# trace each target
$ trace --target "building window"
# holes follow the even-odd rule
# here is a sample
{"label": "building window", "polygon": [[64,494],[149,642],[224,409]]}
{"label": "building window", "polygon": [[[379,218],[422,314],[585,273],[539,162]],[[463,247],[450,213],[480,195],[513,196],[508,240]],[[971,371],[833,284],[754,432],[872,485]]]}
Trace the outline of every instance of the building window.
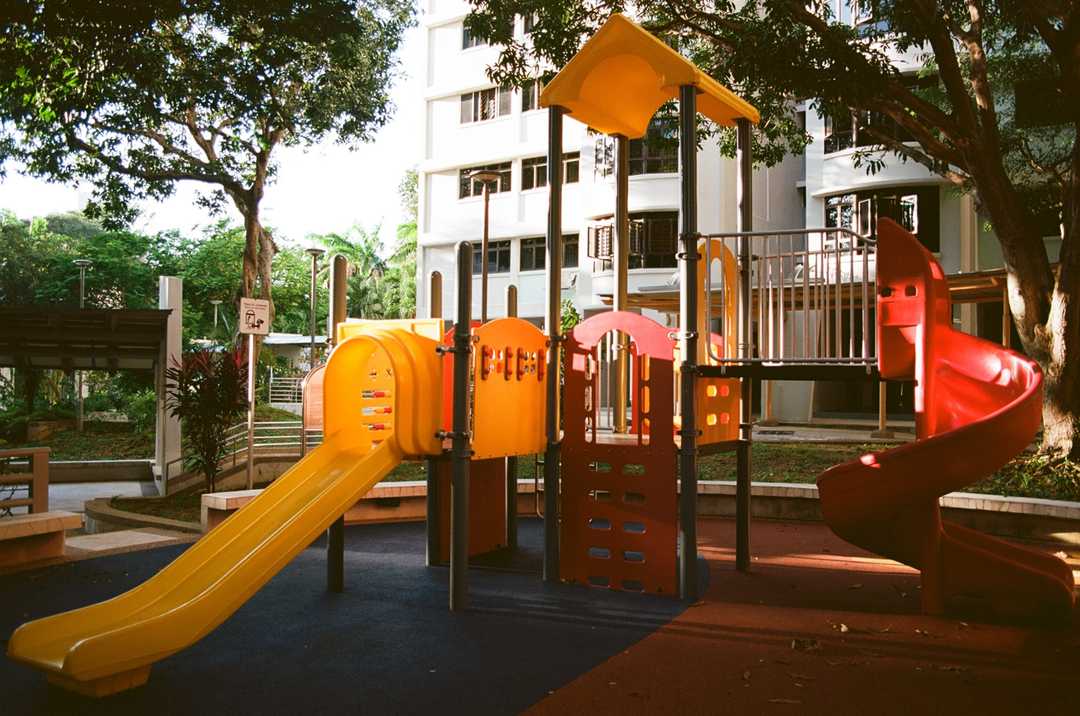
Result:
{"label": "building window", "polygon": [[529,35],[535,27],[538,18],[536,13],[529,13],[524,15],[523,20],[523,26],[524,34]]}
{"label": "building window", "polygon": [[[488,250],[488,274],[505,273],[510,272],[510,240],[503,241],[489,241]],[[482,243],[478,242],[473,244],[473,256],[472,275],[481,275],[483,266]]]}
{"label": "building window", "polygon": [[567,234],[562,236],[563,246],[563,259],[562,264],[563,268],[576,268],[579,264],[579,238],[578,234]]}
{"label": "building window", "polygon": [[[628,264],[630,269],[651,268],[667,268],[676,266],[678,212],[643,212],[630,214],[630,227]],[[610,263],[613,259],[614,235],[614,226],[609,224],[590,227],[588,234],[588,257],[603,261],[603,269],[610,268]]]}
{"label": "building window", "polygon": [[483,191],[483,183],[469,178],[472,172],[480,170],[494,171],[499,173],[499,180],[491,182],[489,190],[493,193],[499,193],[511,191],[512,187],[510,161],[496,164],[463,168],[459,170],[459,198],[463,199],[472,196],[481,196]]}
{"label": "building window", "polygon": [[644,138],[629,141],[629,172],[631,176],[635,175],[678,172],[678,123],[671,117],[653,117]]}
{"label": "building window", "polygon": [[854,137],[852,116],[848,114],[842,114],[835,117],[826,113],[824,118],[825,128],[825,154],[838,152],[850,148],[854,145],[853,136]]}
{"label": "building window", "polygon": [[512,89],[508,87],[495,87],[463,94],[460,97],[460,120],[461,124],[483,121],[510,114]]}
{"label": "building window", "polygon": [[883,216],[892,219],[916,236],[921,243],[932,252],[940,252],[940,191],[937,186],[896,189],[886,189],[827,197],[825,204],[825,226],[830,227],[840,227],[849,229],[864,236],[876,237],[877,219]]}
{"label": "building window", "polygon": [[[548,186],[546,156],[522,159],[522,189],[526,190]],[[580,152],[571,152],[563,154],[563,180],[566,184],[579,182],[579,168]]]}
{"label": "building window", "polygon": [[525,112],[540,109],[539,100],[540,93],[542,92],[544,85],[543,81],[539,79],[533,79],[526,83],[522,88],[522,111]]}
{"label": "building window", "polygon": [[614,168],[615,141],[613,137],[601,134],[596,139],[594,145],[594,178],[605,178],[613,174]]}
{"label": "building window", "polygon": [[469,49],[475,47],[483,46],[488,44],[486,40],[470,31],[463,23],[462,32],[462,49]]}
{"label": "building window", "polygon": [[520,271],[544,270],[545,266],[546,242],[544,237],[523,239],[521,243]]}

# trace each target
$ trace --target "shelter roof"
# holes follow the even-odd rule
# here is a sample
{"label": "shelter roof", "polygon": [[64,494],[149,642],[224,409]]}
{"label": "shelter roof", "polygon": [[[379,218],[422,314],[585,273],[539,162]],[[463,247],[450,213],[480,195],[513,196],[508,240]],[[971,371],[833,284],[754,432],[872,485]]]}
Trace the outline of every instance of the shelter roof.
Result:
{"label": "shelter roof", "polygon": [[70,369],[94,369],[111,370],[122,369],[151,370],[159,358],[170,310],[75,309],[33,305],[0,307],[0,366]]}

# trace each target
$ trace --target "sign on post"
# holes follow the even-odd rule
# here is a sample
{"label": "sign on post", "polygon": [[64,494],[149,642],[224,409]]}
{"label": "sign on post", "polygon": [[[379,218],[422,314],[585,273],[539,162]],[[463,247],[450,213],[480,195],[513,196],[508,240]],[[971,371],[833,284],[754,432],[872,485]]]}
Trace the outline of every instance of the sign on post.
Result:
{"label": "sign on post", "polygon": [[241,298],[240,302],[239,329],[241,334],[266,335],[270,332],[270,305],[269,300]]}
{"label": "sign on post", "polygon": [[247,448],[246,473],[248,490],[253,488],[253,464],[255,399],[255,335],[268,335],[270,331],[270,301],[259,299],[241,298],[239,310],[239,332],[248,336],[248,374],[247,395],[249,403],[247,422]]}

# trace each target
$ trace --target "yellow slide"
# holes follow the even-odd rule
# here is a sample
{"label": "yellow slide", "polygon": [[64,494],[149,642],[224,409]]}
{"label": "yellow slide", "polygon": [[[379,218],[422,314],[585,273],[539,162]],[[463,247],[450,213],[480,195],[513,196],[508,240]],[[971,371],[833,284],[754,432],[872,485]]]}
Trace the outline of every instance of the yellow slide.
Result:
{"label": "yellow slide", "polygon": [[152,664],[192,644],[219,625],[398,464],[405,455],[436,454],[441,374],[434,341],[400,327],[382,328],[371,326],[366,334],[349,338],[337,347],[328,362],[325,386],[325,443],[294,466],[257,497],[145,583],[108,601],[24,624],[13,635],[8,646],[8,657],[44,670],[52,683],[87,695],[102,696],[145,683]]}

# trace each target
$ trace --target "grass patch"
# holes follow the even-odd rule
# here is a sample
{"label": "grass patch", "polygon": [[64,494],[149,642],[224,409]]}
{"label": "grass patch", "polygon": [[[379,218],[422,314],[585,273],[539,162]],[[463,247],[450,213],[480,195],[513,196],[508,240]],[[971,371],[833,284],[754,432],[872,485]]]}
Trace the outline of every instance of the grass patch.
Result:
{"label": "grass patch", "polygon": [[0,445],[5,448],[34,447],[42,446],[51,448],[50,459],[59,460],[147,459],[154,456],[154,439],[152,433],[138,432],[130,423],[86,422],[82,434],[73,429],[60,430],[42,441]]}
{"label": "grass patch", "polygon": [[184,490],[168,496],[157,498],[133,498],[113,497],[110,501],[110,506],[116,509],[155,517],[159,517],[195,523],[200,523],[201,496],[206,491],[202,488]]}

